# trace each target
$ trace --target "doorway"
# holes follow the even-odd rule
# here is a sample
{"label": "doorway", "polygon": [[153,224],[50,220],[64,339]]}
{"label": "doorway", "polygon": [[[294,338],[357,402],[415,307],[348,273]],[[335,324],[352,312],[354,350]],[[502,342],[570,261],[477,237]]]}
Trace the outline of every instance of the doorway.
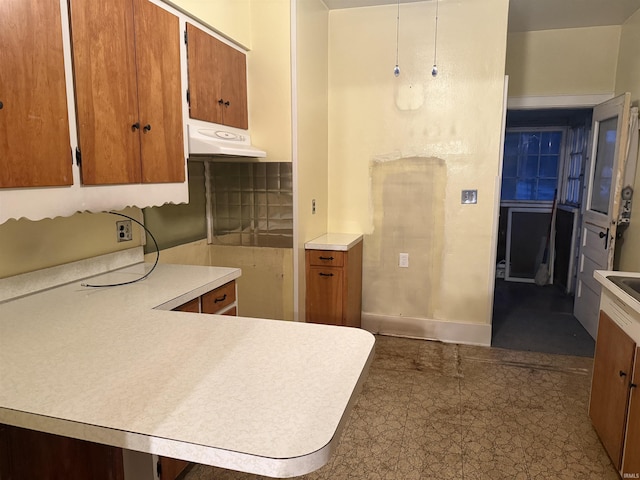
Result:
{"label": "doorway", "polygon": [[574,109],[507,110],[497,255],[496,280],[493,315],[492,346],[512,349],[584,356],[593,356],[594,341],[573,315],[573,302],[575,289],[577,246],[580,221],[582,186],[593,110],[589,108]]}

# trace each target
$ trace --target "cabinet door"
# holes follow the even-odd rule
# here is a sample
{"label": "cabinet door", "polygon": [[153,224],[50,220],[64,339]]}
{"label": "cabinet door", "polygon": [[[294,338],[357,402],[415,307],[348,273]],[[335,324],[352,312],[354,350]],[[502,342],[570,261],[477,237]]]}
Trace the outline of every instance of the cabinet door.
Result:
{"label": "cabinet door", "polygon": [[246,58],[244,54],[194,26],[187,23],[188,49],[188,66],[190,109],[190,118],[246,129],[248,128],[246,71]]}
{"label": "cabinet door", "polygon": [[139,123],[134,42],[133,4],[131,0],[113,0],[106,2],[96,2],[92,0],[69,0],[70,11],[79,145],[82,155],[82,182],[86,185],[140,183],[141,178]]}
{"label": "cabinet door", "polygon": [[159,480],[175,480],[183,471],[189,464],[189,462],[182,460],[166,457],[159,457],[158,461],[159,465]]}
{"label": "cabinet door", "polygon": [[627,478],[640,478],[640,380],[640,346],[636,351],[634,370],[629,408],[628,413],[627,427],[625,444],[624,459],[622,471],[623,475],[627,473]]}
{"label": "cabinet door", "polygon": [[306,300],[306,322],[343,325],[343,269],[339,267],[323,267],[309,266],[308,270]]}
{"label": "cabinet door", "polygon": [[0,17],[2,21],[0,33],[0,156],[2,163],[0,170],[0,187],[18,187],[71,185],[73,181],[63,51],[60,4],[58,0],[25,1],[21,0],[1,0],[0,5]]}
{"label": "cabinet door", "polygon": [[636,345],[632,339],[605,313],[601,311],[600,316],[594,361],[592,385],[589,413],[593,424],[604,446],[616,467],[620,469],[622,457],[622,449],[626,424],[629,393],[629,384],[631,376]]}
{"label": "cabinet door", "polygon": [[180,63],[180,44],[181,38],[178,17],[146,0],[134,0],[134,9],[139,110],[140,117],[142,177],[142,183],[181,182],[185,181],[185,166],[183,132]]}
{"label": "cabinet door", "polygon": [[6,425],[0,425],[0,475],[1,479],[29,479],[100,480],[124,480],[122,449],[75,439],[38,432]]}

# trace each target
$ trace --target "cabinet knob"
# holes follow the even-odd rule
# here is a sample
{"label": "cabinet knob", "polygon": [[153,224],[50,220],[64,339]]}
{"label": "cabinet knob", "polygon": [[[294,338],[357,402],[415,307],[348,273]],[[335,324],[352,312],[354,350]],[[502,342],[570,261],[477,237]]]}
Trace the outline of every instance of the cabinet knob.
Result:
{"label": "cabinet knob", "polygon": [[630,383],[630,388],[636,388],[637,386],[638,385],[634,383]]}
{"label": "cabinet knob", "polygon": [[0,101],[0,111],[3,107],[3,103],[4,102]]}
{"label": "cabinet knob", "polygon": [[143,129],[146,133],[147,132],[151,130],[151,126],[152,125],[148,124],[143,127]]}
{"label": "cabinet knob", "polygon": [[225,103],[224,101],[224,105],[227,107],[231,106],[230,105],[230,101],[226,101]]}
{"label": "cabinet knob", "polygon": [[218,100],[218,104],[222,105],[224,104],[224,100],[222,98]]}
{"label": "cabinet knob", "polygon": [[621,370],[619,372],[619,376],[621,377],[625,377],[627,375],[626,372],[625,372]]}
{"label": "cabinet knob", "polygon": [[138,130],[140,128],[140,124],[139,122],[135,122],[137,123],[132,124],[131,129],[132,127],[132,131]]}

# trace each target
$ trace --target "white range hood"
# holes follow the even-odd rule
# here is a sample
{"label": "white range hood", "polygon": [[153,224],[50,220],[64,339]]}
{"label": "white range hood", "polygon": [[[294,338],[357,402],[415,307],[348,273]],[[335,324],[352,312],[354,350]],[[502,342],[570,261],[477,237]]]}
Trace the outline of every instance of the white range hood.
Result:
{"label": "white range hood", "polygon": [[252,146],[249,135],[244,131],[222,126],[214,125],[202,126],[187,124],[188,134],[189,155],[197,157],[213,157],[217,156],[234,157],[242,157],[259,158],[266,157],[266,152]]}

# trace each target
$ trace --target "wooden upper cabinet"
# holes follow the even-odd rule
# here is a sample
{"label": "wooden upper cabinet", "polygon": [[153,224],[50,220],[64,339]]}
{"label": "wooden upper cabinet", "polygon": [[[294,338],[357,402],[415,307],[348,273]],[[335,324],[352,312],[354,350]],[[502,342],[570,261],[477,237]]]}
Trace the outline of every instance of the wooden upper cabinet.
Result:
{"label": "wooden upper cabinet", "polygon": [[184,182],[184,151],[180,86],[180,35],[178,18],[146,0],[112,0],[108,2],[96,2],[89,0],[70,0],[70,10],[79,146],[82,157],[81,170],[83,183],[87,185],[153,182]]}
{"label": "wooden upper cabinet", "polygon": [[180,29],[178,17],[145,0],[134,0],[139,108],[141,127],[142,183],[181,182],[185,180],[183,127],[180,63]]}
{"label": "wooden upper cabinet", "polygon": [[589,413],[594,427],[617,469],[621,467],[623,446],[626,424],[630,385],[636,346],[634,341],[605,313],[601,310],[600,315],[594,361],[592,385]]}
{"label": "wooden upper cabinet", "polygon": [[247,89],[246,72],[246,55],[187,22],[187,46],[190,110],[190,117],[196,119],[244,129],[248,129]]}
{"label": "wooden upper cabinet", "polygon": [[0,187],[14,187],[62,186],[72,184],[72,161],[69,130],[63,49],[60,4],[59,0],[26,1],[22,0],[1,0],[0,5],[0,16],[2,23],[0,30]]}

